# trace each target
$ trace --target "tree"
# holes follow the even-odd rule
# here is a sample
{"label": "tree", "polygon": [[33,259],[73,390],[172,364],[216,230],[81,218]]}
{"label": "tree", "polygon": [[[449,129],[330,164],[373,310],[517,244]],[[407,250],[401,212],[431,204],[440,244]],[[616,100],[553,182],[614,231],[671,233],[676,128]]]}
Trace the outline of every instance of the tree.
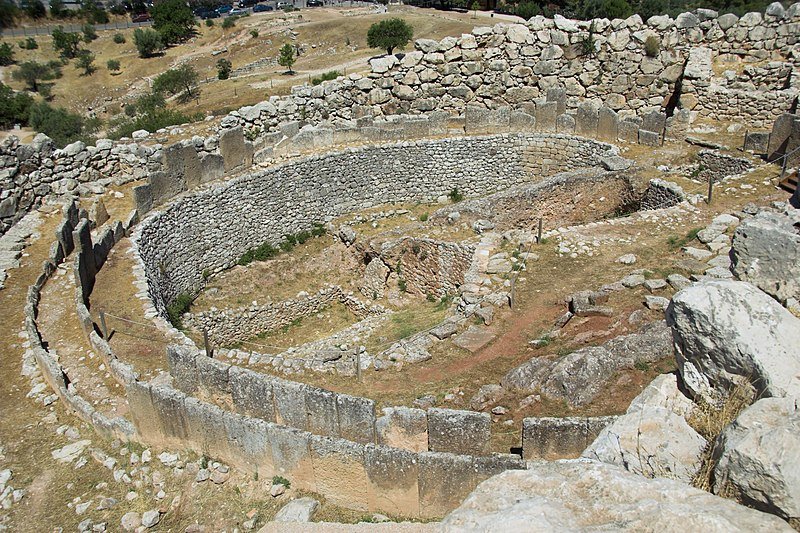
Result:
{"label": "tree", "polygon": [[480,8],[480,3],[476,0],[472,2],[471,8],[473,11],[473,17],[471,18],[477,18],[477,13]]}
{"label": "tree", "polygon": [[369,47],[385,49],[387,51],[387,55],[391,55],[395,48],[401,48],[410,41],[413,36],[413,27],[400,18],[391,18],[379,22],[372,25],[369,29],[367,35],[367,43]]}
{"label": "tree", "polygon": [[163,42],[167,45],[174,44],[185,40],[189,38],[194,34],[195,18],[190,7],[186,4],[184,0],[160,0],[151,10],[151,15],[153,19],[153,27],[161,36]]}
{"label": "tree", "polygon": [[86,24],[82,27],[83,35],[83,39],[85,43],[90,43],[98,38],[98,36],[94,26],[90,24]]}
{"label": "tree", "polygon": [[82,0],[80,12],[90,23],[101,24],[105,24],[109,22],[109,18],[105,9],[94,0]]}
{"label": "tree", "polygon": [[224,18],[222,23],[221,26],[223,29],[229,29],[235,26],[236,18],[235,16],[230,16],[225,18]]}
{"label": "tree", "polygon": [[50,0],[50,15],[55,18],[62,18],[69,13],[65,8],[63,0]]}
{"label": "tree", "polygon": [[151,57],[162,51],[165,48],[160,34],[156,31],[149,29],[145,29],[137,28],[134,32],[134,42],[140,57],[145,58]]}
{"label": "tree", "polygon": [[81,50],[78,56],[78,59],[76,63],[76,67],[84,70],[83,75],[90,75],[94,73],[96,69],[94,65],[95,55],[87,50]]}
{"label": "tree", "polygon": [[107,61],[107,69],[113,73],[120,71],[121,66],[119,60],[111,59]]}
{"label": "tree", "polygon": [[15,123],[26,124],[28,123],[29,110],[33,102],[33,97],[24,92],[15,92],[11,88],[0,82],[0,127],[4,129],[10,129]]}
{"label": "tree", "polygon": [[278,60],[279,65],[286,67],[289,74],[293,74],[292,67],[295,61],[295,52],[294,48],[291,44],[287,43],[282,46],[279,52],[280,54]]}
{"label": "tree", "polygon": [[81,116],[70,113],[62,108],[54,108],[45,102],[34,103],[30,108],[29,117],[29,124],[35,130],[46,134],[59,146],[64,146],[73,142],[79,138],[83,131],[84,122]]}
{"label": "tree", "polygon": [[223,80],[229,79],[232,68],[232,63],[227,59],[221,57],[216,64],[218,72],[218,79]]}
{"label": "tree", "polygon": [[74,59],[78,54],[80,43],[80,36],[76,33],[66,33],[60,25],[52,31],[53,45],[54,49],[59,52],[62,57],[68,59]]}
{"label": "tree", "polygon": [[540,14],[540,9],[538,5],[534,2],[527,1],[529,2],[522,2],[516,6],[515,10],[515,14],[526,20]]}
{"label": "tree", "polygon": [[0,0],[0,28],[6,28],[14,25],[17,16],[19,11],[13,0]]}
{"label": "tree", "polygon": [[156,77],[153,82],[152,92],[162,94],[166,92],[173,95],[183,92],[180,99],[186,101],[195,96],[192,89],[197,85],[198,75],[195,69],[189,65],[183,65],[175,69],[170,69]]}
{"label": "tree", "polygon": [[10,65],[14,63],[14,49],[10,44],[6,43],[2,43],[0,46],[0,65],[6,66]]}
{"label": "tree", "polygon": [[581,14],[585,20],[598,18],[619,19],[624,19],[630,16],[633,12],[629,3],[625,0],[586,0]]}
{"label": "tree", "polygon": [[24,82],[31,91],[39,93],[42,86],[41,82],[54,79],[60,77],[61,73],[53,64],[46,64],[33,61],[23,62],[11,75],[16,80]]}
{"label": "tree", "polygon": [[23,10],[26,14],[33,19],[38,19],[46,17],[46,10],[45,6],[41,0],[27,0],[22,3]]}

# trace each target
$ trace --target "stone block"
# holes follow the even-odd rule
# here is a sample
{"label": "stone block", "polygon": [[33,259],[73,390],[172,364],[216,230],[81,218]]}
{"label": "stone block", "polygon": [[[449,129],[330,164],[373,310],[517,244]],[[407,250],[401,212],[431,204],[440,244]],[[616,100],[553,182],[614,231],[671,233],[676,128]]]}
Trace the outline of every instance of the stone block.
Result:
{"label": "stone block", "polygon": [[238,413],[258,418],[270,422],[275,422],[275,411],[272,387],[273,378],[250,370],[232,366],[229,371],[229,378],[231,394],[234,408]]}
{"label": "stone block", "polygon": [[198,356],[198,352],[194,349],[183,346],[169,345],[166,350],[169,373],[173,378],[174,383],[177,388],[185,393],[190,395],[195,393],[198,388],[198,378],[195,360]]}
{"label": "stone block", "polygon": [[152,188],[150,184],[144,184],[135,187],[132,189],[136,210],[141,216],[149,212],[154,207]]}
{"label": "stone block", "polygon": [[223,178],[225,173],[224,163],[224,159],[222,156],[214,154],[205,154],[200,157],[200,166],[201,170],[200,177],[200,184],[205,183]]}
{"label": "stone block", "polygon": [[217,396],[223,394],[230,394],[231,391],[228,373],[230,366],[226,363],[208,357],[203,353],[199,353],[195,360],[198,384],[200,389],[210,396]]}
{"label": "stone block", "polygon": [[107,227],[93,245],[92,250],[95,261],[95,268],[98,272],[102,267],[115,244],[115,236],[113,227]]}
{"label": "stone block", "polygon": [[229,455],[228,451],[229,436],[225,424],[225,417],[231,414],[214,405],[192,397],[185,397],[184,406],[187,425],[187,434],[184,446],[188,445],[198,453],[213,458],[228,459]]}
{"label": "stone block", "polygon": [[306,429],[313,434],[332,436],[339,436],[339,427],[337,407],[336,394],[330,391],[313,387],[306,387],[305,401],[307,416],[307,425]]}
{"label": "stone block", "polygon": [[88,304],[88,300],[94,285],[96,273],[96,262],[94,256],[90,227],[90,223],[87,219],[83,219],[77,226],[72,235],[76,253],[75,262],[75,268],[74,272],[76,285],[82,291],[84,303]]}
{"label": "stone block", "polygon": [[152,202],[154,206],[163,204],[178,194],[185,190],[185,179],[182,174],[178,176],[165,172],[160,171],[149,174],[148,179],[148,183],[150,187]]}
{"label": "stone block", "polygon": [[316,487],[318,492],[325,495],[328,502],[348,508],[364,511],[369,510],[366,469],[364,465],[364,446],[349,441],[330,437],[313,435],[310,439],[310,448]]}
{"label": "stone block", "polygon": [[566,113],[566,99],[567,101],[566,89],[562,87],[554,87],[547,90],[546,99],[547,103],[556,103],[556,115],[560,115]]}
{"label": "stone block", "polygon": [[307,414],[306,406],[305,402],[307,386],[303,384],[293,382],[279,379],[273,380],[273,396],[275,404],[276,423],[304,430],[308,427]]}
{"label": "stone block", "polygon": [[432,408],[427,411],[429,448],[432,451],[472,455],[481,455],[485,453],[491,437],[491,418],[489,414],[471,411]]}
{"label": "stone block", "polygon": [[521,456],[514,454],[498,454],[496,453],[491,455],[473,458],[474,465],[473,467],[477,484],[486,479],[507,470],[521,470],[526,468],[526,462]]}
{"label": "stone block", "polygon": [[522,445],[523,449],[523,458],[527,460],[552,460],[578,457],[606,426],[613,422],[616,417],[601,417],[527,418],[523,419]]}
{"label": "stone block", "polygon": [[[163,444],[164,440],[164,435],[161,427],[159,414],[156,411],[151,395],[151,389],[148,383],[133,381],[126,388],[126,394],[130,415],[139,436],[143,441],[152,444]],[[43,369],[43,364],[39,366]]]}
{"label": "stone block", "polygon": [[420,511],[419,492],[419,473],[418,456],[412,452],[383,446],[367,445],[365,449],[365,467],[367,475],[367,496],[370,510],[397,515],[412,516],[418,516]]}
{"label": "stone block", "polygon": [[592,138],[597,136],[599,118],[597,106],[591,102],[584,102],[578,107],[575,119],[576,124],[575,129],[576,134],[587,137]]}
{"label": "stone block", "polygon": [[68,220],[63,220],[56,229],[56,238],[62,249],[64,256],[71,254],[74,248],[74,244],[72,236],[72,232],[74,228],[73,224]]}
{"label": "stone block", "polygon": [[375,402],[370,399],[342,394],[337,394],[336,400],[337,404],[339,435],[344,439],[363,444],[376,443],[375,423],[376,424]]}
{"label": "stone block", "polygon": [[428,425],[427,414],[425,410],[405,407],[391,407],[383,409],[384,415],[376,419],[376,438],[378,444],[409,450],[415,452],[428,451]]}
{"label": "stone block", "polygon": [[474,470],[472,457],[447,453],[424,452],[419,454],[419,493],[420,515],[427,518],[440,518],[460,505],[465,498],[476,486],[476,478]]}
{"label": "stone block", "polygon": [[269,423],[267,429],[272,453],[275,474],[288,478],[293,486],[301,489],[315,491],[314,473],[310,447],[311,434],[297,429]]}
{"label": "stone block", "polygon": [[187,190],[195,187],[202,183],[203,169],[202,163],[197,151],[193,145],[182,146],[181,154],[183,161],[184,173]]}
{"label": "stone block", "polygon": [[465,129],[467,133],[490,132],[499,130],[504,131],[508,129],[510,113],[509,108],[503,107],[493,110],[486,109],[474,106],[468,106],[465,110]]}
{"label": "stone block", "polygon": [[639,131],[639,136],[638,140],[639,144],[647,146],[658,147],[662,145],[662,138],[661,134],[654,132],[641,129]]}
{"label": "stone block", "polygon": [[511,130],[526,132],[534,131],[536,122],[534,116],[525,112],[517,110],[512,110],[509,117],[509,126]]}
{"label": "stone block", "polygon": [[556,130],[556,123],[558,107],[558,102],[548,102],[546,103],[537,105],[535,111],[535,122],[537,131],[541,131],[548,132]]}
{"label": "stone block", "polygon": [[641,119],[637,117],[635,118],[627,118],[619,123],[618,134],[618,140],[623,142],[638,143],[639,135],[639,128],[641,124]]}
{"label": "stone block", "polygon": [[641,129],[660,134],[664,132],[666,125],[666,114],[661,112],[653,111],[643,116],[642,119]]}
{"label": "stone block", "polygon": [[254,151],[252,144],[246,142],[244,138],[242,128],[238,127],[227,130],[220,135],[219,147],[220,153],[224,160],[224,172],[241,171],[251,166]]}
{"label": "stone block", "polygon": [[619,133],[619,121],[618,114],[613,110],[606,107],[601,107],[598,112],[597,138],[605,141],[614,143],[617,142]]}
{"label": "stone block", "polygon": [[428,120],[413,119],[405,119],[402,124],[404,137],[407,138],[427,138],[431,133],[430,128],[430,124]]}
{"label": "stone block", "polygon": [[749,132],[745,135],[744,146],[744,150],[749,151],[755,154],[761,154],[759,155],[767,154],[769,149],[769,144],[770,134],[763,132]]}
{"label": "stone block", "polygon": [[557,117],[556,122],[556,132],[564,134],[574,134],[576,129],[576,121],[574,117],[568,114],[562,114]]}
{"label": "stone block", "polygon": [[272,448],[269,438],[269,424],[263,420],[226,412],[223,419],[228,445],[228,455],[226,459],[239,469],[249,473],[257,472],[260,478],[268,479],[274,474],[274,463],[272,455]]}
{"label": "stone block", "polygon": [[180,447],[185,445],[185,440],[189,434],[189,425],[184,404],[185,395],[169,386],[161,385],[154,385],[150,387],[153,406],[163,439],[163,445]]}

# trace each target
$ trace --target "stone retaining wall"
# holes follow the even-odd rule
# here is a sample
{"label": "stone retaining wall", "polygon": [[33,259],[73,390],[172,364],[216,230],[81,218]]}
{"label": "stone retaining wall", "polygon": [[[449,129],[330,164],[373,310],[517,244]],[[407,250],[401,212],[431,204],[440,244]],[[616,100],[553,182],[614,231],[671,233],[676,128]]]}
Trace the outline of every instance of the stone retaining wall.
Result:
{"label": "stone retaining wall", "polygon": [[575,167],[595,166],[600,157],[614,154],[617,149],[610,145],[572,136],[536,134],[508,134],[502,135],[413,142],[357,149],[300,159],[239,177],[222,184],[201,188],[185,195],[162,210],[144,219],[134,232],[133,241],[140,263],[138,272],[146,278],[147,289],[157,311],[164,317],[166,305],[181,293],[196,294],[204,284],[203,271],[217,272],[234,265],[241,255],[256,244],[266,242],[276,245],[286,235],[310,228],[313,222],[327,221],[337,216],[391,202],[432,201],[456,188],[466,196],[478,196],[529,181],[534,177],[525,165],[544,147],[554,156]]}
{"label": "stone retaining wall", "polygon": [[522,444],[523,458],[527,460],[551,460],[580,457],[583,452],[595,439],[600,432],[617,418],[616,416],[603,416],[599,417],[530,418],[523,419],[523,435]]}
{"label": "stone retaining wall", "polygon": [[194,314],[188,313],[183,316],[183,324],[198,331],[207,331],[210,340],[218,345],[227,346],[251,339],[259,334],[276,330],[289,325],[295,320],[316,314],[336,302],[343,304],[359,319],[382,314],[387,311],[380,305],[369,306],[337,286],[320,289],[317,293],[277,302],[259,305],[255,303],[249,306],[235,309],[218,310],[214,309]]}

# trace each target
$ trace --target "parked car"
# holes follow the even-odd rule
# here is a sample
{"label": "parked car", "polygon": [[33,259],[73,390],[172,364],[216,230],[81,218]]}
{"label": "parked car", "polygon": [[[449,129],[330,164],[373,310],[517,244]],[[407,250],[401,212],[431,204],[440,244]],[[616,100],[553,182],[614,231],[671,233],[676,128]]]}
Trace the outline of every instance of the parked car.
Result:
{"label": "parked car", "polygon": [[307,0],[306,5],[308,7],[323,7],[324,5],[323,1],[321,0]]}
{"label": "parked car", "polygon": [[234,8],[228,12],[228,16],[240,16],[244,15],[248,13],[248,9],[238,8]]}
{"label": "parked car", "polygon": [[152,18],[149,13],[140,13],[138,14],[132,15],[131,20],[134,23],[139,23],[148,22],[152,20]]}
{"label": "parked car", "polygon": [[233,7],[232,5],[223,5],[216,8],[216,10],[217,14],[221,15],[225,15],[232,11]]}
{"label": "parked car", "polygon": [[259,4],[261,3],[257,4],[253,7],[253,11],[254,13],[265,12],[270,12],[274,10],[275,9],[271,6],[264,4]]}
{"label": "parked car", "polygon": [[255,6],[258,2],[258,0],[239,0],[237,7],[242,8],[246,8]]}
{"label": "parked car", "polygon": [[293,7],[293,3],[283,0],[282,1],[278,1],[276,5],[276,9],[280,10],[285,8],[292,7]]}

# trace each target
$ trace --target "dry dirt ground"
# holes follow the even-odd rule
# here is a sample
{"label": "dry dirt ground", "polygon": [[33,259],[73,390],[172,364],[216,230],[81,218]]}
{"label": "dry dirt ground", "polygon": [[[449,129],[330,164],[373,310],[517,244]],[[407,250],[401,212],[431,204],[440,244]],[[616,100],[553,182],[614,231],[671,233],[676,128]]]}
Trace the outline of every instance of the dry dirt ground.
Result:
{"label": "dry dirt ground", "polygon": [[[255,479],[251,473],[235,472],[225,483],[195,482],[195,472],[206,460],[181,452],[180,464],[163,465],[154,455],[149,463],[142,464],[143,448],[102,440],[57,402],[45,406],[39,399],[27,397],[32,385],[21,373],[25,345],[22,310],[27,288],[34,281],[47,254],[59,216],[58,211],[42,212],[42,223],[23,256],[20,268],[11,271],[5,288],[0,290],[2,350],[0,356],[0,470],[12,470],[9,486],[27,491],[10,509],[0,509],[0,530],[27,531],[76,530],[82,520],[108,524],[108,530],[117,531],[124,512],[156,509],[166,511],[156,531],[184,531],[190,524],[203,523],[209,531],[230,530],[253,518],[260,524],[269,519],[290,495],[275,499],[266,496],[269,480]],[[632,311],[640,309],[643,289],[614,293],[609,303],[616,311],[614,317],[571,321],[562,337],[535,351],[527,342],[542,335],[565,308],[564,297],[577,290],[594,289],[621,278],[634,268],[648,268],[658,278],[676,270],[674,262],[684,257],[674,243],[693,229],[704,226],[718,213],[735,211],[749,201],[764,204],[787,197],[775,188],[776,168],[768,166],[722,184],[716,189],[714,202],[648,216],[634,215],[622,222],[617,221],[566,230],[560,238],[574,244],[584,242],[593,254],[559,255],[557,236],[534,248],[540,259],[529,263],[519,282],[515,310],[501,312],[492,326],[498,336],[477,353],[464,352],[447,343],[439,344],[432,360],[395,371],[367,372],[362,383],[349,378],[307,374],[300,379],[329,388],[372,397],[382,405],[409,404],[420,395],[433,394],[443,406],[466,406],[480,385],[497,382],[508,369],[532,357],[556,355],[623,333],[632,327],[627,320]],[[78,389],[105,411],[124,413],[124,400],[115,395],[116,387],[89,353],[73,314],[71,272],[60,272],[43,292],[40,321],[45,340],[55,347]],[[518,428],[522,417],[531,415],[602,414],[620,412],[655,374],[672,369],[668,361],[614,375],[607,393],[579,411],[544,398],[525,409],[516,409],[519,398],[505,397],[499,401],[512,409],[495,423],[495,449],[519,446],[502,422],[512,420]],[[131,282],[129,244],[123,241],[114,251],[98,279],[91,307],[96,319],[98,309],[141,324],[147,323]],[[164,342],[151,327],[119,321],[110,325],[117,331],[111,342],[118,354],[149,378],[164,368]],[[635,146],[625,149],[647,175],[659,175],[658,165],[677,166],[691,162],[694,148],[673,142],[658,150]],[[105,198],[113,217],[123,218],[130,209],[130,185]],[[354,521],[365,518],[363,514],[325,505],[316,519]],[[92,442],[69,463],[58,462],[50,452],[86,439]],[[665,177],[682,185],[688,193],[703,194],[706,186],[668,170]],[[635,266],[623,266],[615,258],[631,252],[639,258]],[[733,146],[741,134],[711,134]],[[113,498],[117,502],[103,510],[103,498]]]}

